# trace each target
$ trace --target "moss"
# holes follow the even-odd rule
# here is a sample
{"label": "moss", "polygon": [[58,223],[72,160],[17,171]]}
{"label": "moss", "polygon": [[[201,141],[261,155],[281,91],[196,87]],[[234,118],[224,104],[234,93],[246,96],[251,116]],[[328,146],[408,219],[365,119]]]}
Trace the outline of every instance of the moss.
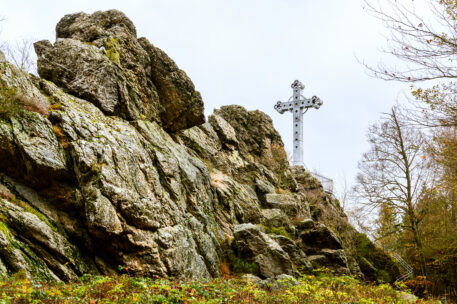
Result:
{"label": "moss", "polygon": [[286,228],[281,226],[279,227],[270,226],[258,225],[265,229],[263,230],[268,234],[279,235],[292,239],[291,237],[286,230]]}
{"label": "moss", "polygon": [[376,274],[377,274],[377,278],[378,282],[385,283],[393,282],[394,280],[389,273],[389,272],[383,269],[379,269],[381,270],[378,270]]}
{"label": "moss", "polygon": [[55,232],[58,232],[58,230],[43,214],[27,203],[14,197],[10,201],[14,204],[24,209],[25,211],[35,215],[36,216],[47,225]]}
{"label": "moss", "polygon": [[0,230],[6,237],[9,243],[10,242],[11,242],[13,238],[13,237],[10,231],[9,230],[8,225],[2,221],[0,221]]}
{"label": "moss", "polygon": [[51,282],[56,280],[49,272],[47,267],[45,263],[30,249],[28,245],[20,241],[16,240],[12,245],[13,246],[21,251],[24,258],[29,268],[30,273],[34,279],[34,280],[39,281],[44,281]]}
{"label": "moss", "polygon": [[96,46],[97,45],[93,42],[82,41],[84,44],[92,46]]}
{"label": "moss", "polygon": [[24,106],[18,96],[17,90],[15,88],[7,86],[5,82],[0,79],[0,119],[4,119],[4,120],[8,119],[13,116],[17,116],[19,114],[24,111]]}
{"label": "moss", "polygon": [[118,49],[118,41],[114,38],[111,37],[106,44],[106,47],[105,54],[108,58],[111,61],[115,64],[117,65],[119,64],[120,54],[117,49]]}
{"label": "moss", "polygon": [[357,233],[354,238],[354,243],[356,251],[356,259],[360,266],[363,273],[364,273],[368,280],[374,281],[391,282],[400,274],[398,267],[390,257],[380,249],[375,246],[368,238],[365,234]]}
{"label": "moss", "polygon": [[210,161],[206,159],[202,159],[203,162],[206,166],[209,173],[212,173],[214,170],[214,166],[211,161]]}
{"label": "moss", "polygon": [[54,103],[56,104],[52,104],[49,109],[51,110],[49,111],[55,111],[61,108],[62,106],[62,104],[60,103]]}

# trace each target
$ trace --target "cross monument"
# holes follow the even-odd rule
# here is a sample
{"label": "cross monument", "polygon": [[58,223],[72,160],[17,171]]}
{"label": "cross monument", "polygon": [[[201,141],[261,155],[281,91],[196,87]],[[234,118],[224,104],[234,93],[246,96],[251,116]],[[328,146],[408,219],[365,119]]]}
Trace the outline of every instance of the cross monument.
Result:
{"label": "cross monument", "polygon": [[302,92],[305,87],[300,81],[296,80],[290,85],[293,90],[293,96],[286,102],[278,101],[274,107],[280,114],[282,114],[287,111],[293,112],[293,166],[303,166],[303,114],[307,112],[309,108],[319,109],[323,102],[318,97],[314,96],[311,98],[305,98],[302,94]]}

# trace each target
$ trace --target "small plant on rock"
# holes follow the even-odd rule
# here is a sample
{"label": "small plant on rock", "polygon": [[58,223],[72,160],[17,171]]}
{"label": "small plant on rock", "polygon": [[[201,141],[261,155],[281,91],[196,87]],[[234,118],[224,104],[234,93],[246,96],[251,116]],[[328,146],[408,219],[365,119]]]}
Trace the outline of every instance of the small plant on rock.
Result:
{"label": "small plant on rock", "polygon": [[111,37],[106,44],[106,48],[105,53],[109,60],[113,62],[114,64],[118,65],[119,63],[120,58],[120,54],[118,50],[118,42],[116,39]]}

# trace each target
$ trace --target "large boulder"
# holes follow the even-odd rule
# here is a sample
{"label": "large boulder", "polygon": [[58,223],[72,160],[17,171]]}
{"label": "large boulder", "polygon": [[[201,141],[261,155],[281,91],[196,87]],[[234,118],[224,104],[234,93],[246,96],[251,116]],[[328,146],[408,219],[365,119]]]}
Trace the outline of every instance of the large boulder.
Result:
{"label": "large boulder", "polygon": [[224,147],[233,150],[237,148],[239,144],[234,128],[227,122],[221,117],[217,115],[210,115],[208,120],[212,127],[217,133]]}
{"label": "large boulder", "polygon": [[251,224],[242,224],[234,226],[234,241],[238,254],[245,259],[255,263],[259,267],[259,276],[266,278],[273,277],[282,274],[287,274],[291,275],[294,271],[292,262],[288,254],[283,250],[279,244],[272,240],[268,235],[263,232],[261,227]]}
{"label": "large boulder", "polygon": [[283,150],[283,143],[279,134],[274,128],[271,118],[261,111],[248,111],[240,106],[232,105],[230,106],[224,106],[214,112],[216,115],[222,118],[232,126],[235,131],[236,137],[240,145],[240,149],[241,153],[249,154],[255,156],[262,164],[272,165],[274,160],[279,168],[284,169],[280,166],[287,166],[287,157],[285,153],[281,153]]}
{"label": "large boulder", "polygon": [[151,78],[157,89],[162,110],[160,116],[164,128],[173,132],[177,131],[201,124],[205,122],[204,112],[204,105],[200,93],[196,91],[194,85],[191,80],[184,71],[180,70],[173,60],[164,52],[150,43],[146,38],[140,38],[139,42],[149,56],[150,60]]}
{"label": "large boulder", "polygon": [[[315,224],[310,227],[302,224],[301,227],[307,227],[299,232],[299,236],[305,247],[309,247],[308,251],[312,251],[315,248],[341,249],[343,249],[342,244],[338,237],[326,226],[323,224]],[[306,223],[310,223],[307,220]]]}
{"label": "large boulder", "polygon": [[292,194],[284,193],[282,194],[270,193],[265,195],[265,204],[267,208],[271,208],[283,210],[287,215],[291,216],[295,216],[299,211],[301,206],[299,201]]}
{"label": "large boulder", "polygon": [[40,41],[34,44],[38,57],[38,72],[41,77],[55,83],[69,93],[92,102],[106,114],[119,116],[127,120],[146,119],[157,121],[168,130],[173,132],[200,124],[204,122],[203,103],[199,94],[186,74],[178,68],[174,62],[160,50],[151,45],[145,38],[137,39],[134,25],[123,13],[115,10],[91,14],[79,13],[67,15],[58,23],[56,29],[57,39],[53,46],[49,41]]}

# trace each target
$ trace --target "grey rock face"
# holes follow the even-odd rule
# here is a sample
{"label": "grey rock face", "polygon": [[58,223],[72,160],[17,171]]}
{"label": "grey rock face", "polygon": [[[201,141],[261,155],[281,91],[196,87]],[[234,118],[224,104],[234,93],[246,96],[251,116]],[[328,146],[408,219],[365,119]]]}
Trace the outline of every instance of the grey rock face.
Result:
{"label": "grey rock face", "polygon": [[141,118],[157,121],[166,129],[173,132],[204,123],[203,104],[201,97],[186,74],[178,68],[174,62],[160,50],[151,45],[145,38],[137,39],[134,25],[122,12],[112,10],[104,12],[96,12],[91,15],[80,13],[65,16],[56,26],[57,40],[53,46],[48,40],[35,43],[35,49],[38,55],[38,72],[42,78],[52,81],[69,93],[93,103],[108,115],[116,115],[128,120],[133,120]]}
{"label": "grey rock face", "polygon": [[293,196],[289,194],[281,194],[271,193],[265,195],[265,203],[267,207],[277,209],[283,210],[287,215],[291,216],[291,217],[296,215],[299,211],[300,207],[299,200],[298,200]]}
{"label": "grey rock face", "polygon": [[[69,38],[58,38],[53,46],[48,40],[35,43],[35,49],[38,55],[38,72],[42,78],[52,81],[69,93],[94,103],[98,107],[107,115],[116,115],[129,120],[138,119],[143,116],[148,119],[157,120],[159,109],[158,97],[153,84],[147,81],[146,74],[141,78],[135,75],[133,70],[129,70],[120,66],[119,62],[111,59],[107,56],[104,47]],[[144,81],[144,87],[137,84]],[[144,60],[147,64],[146,53]]]}
{"label": "grey rock face", "polygon": [[[6,115],[0,115],[0,275],[8,275],[23,270],[28,276],[67,281],[86,273],[112,274],[127,266],[132,274],[151,277],[208,278],[220,276],[221,261],[227,261],[228,252],[256,265],[262,278],[272,278],[309,270],[313,264],[327,266],[341,273],[348,273],[348,261],[343,242],[317,218],[329,209],[336,210],[318,182],[303,169],[289,167],[281,139],[268,116],[260,111],[249,111],[239,106],[225,106],[218,110],[204,123],[203,102],[191,81],[166,54],[143,38],[137,39],[134,25],[123,13],[114,10],[90,14],[79,13],[65,16],[56,27],[57,40],[53,45],[47,41],[36,42],[40,79],[24,73],[7,62],[0,65],[0,94],[3,98],[9,90],[14,90],[14,98],[21,101]],[[310,213],[310,202],[315,205]]]}
{"label": "grey rock face", "polygon": [[177,131],[201,124],[205,122],[203,101],[199,92],[195,90],[193,83],[184,71],[180,70],[173,60],[169,58],[167,54],[158,48],[154,46],[145,38],[140,38],[139,42],[149,56],[151,63],[151,76],[152,82],[156,85],[159,96],[162,109],[160,115],[164,128],[172,132]]}
{"label": "grey rock face", "polygon": [[310,228],[304,230],[300,232],[300,237],[305,246],[334,249],[343,249],[341,242],[338,238],[329,228],[322,224],[318,224]]}
{"label": "grey rock face", "polygon": [[224,147],[233,150],[237,148],[239,144],[234,128],[221,117],[217,115],[210,115],[209,118],[209,122],[214,130],[218,135]]}
{"label": "grey rock face", "polygon": [[282,274],[293,274],[293,265],[288,254],[275,242],[257,226],[252,224],[243,224],[234,226],[234,240],[238,253],[245,258],[250,260],[259,266],[259,274],[265,278],[271,277]]}
{"label": "grey rock face", "polygon": [[267,226],[280,227],[287,227],[289,224],[289,218],[279,209],[264,209],[260,212],[262,212],[262,223]]}

